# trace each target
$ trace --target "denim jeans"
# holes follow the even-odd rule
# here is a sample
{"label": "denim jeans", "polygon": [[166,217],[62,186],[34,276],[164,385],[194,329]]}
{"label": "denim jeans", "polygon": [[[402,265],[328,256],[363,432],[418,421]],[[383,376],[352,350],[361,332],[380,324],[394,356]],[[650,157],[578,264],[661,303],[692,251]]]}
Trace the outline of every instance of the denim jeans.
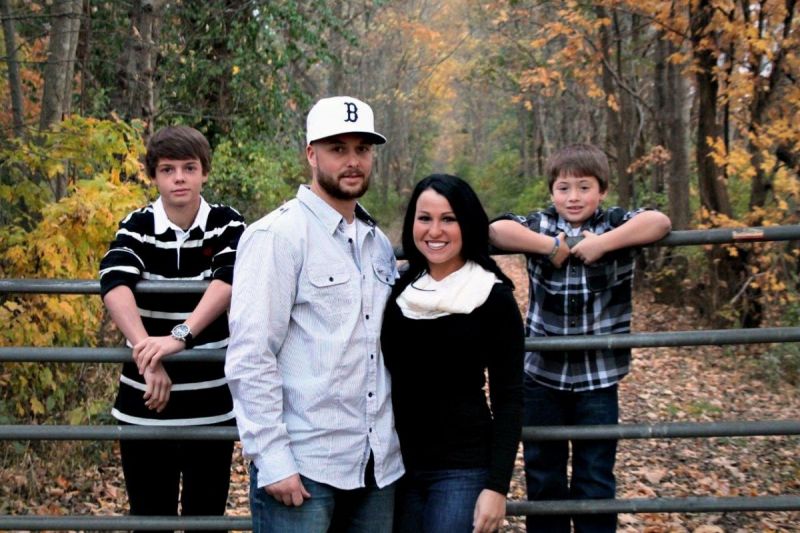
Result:
{"label": "denim jeans", "polygon": [[342,490],[301,476],[302,483],[311,496],[299,507],[287,506],[277,501],[262,488],[257,487],[257,469],[254,464],[250,464],[250,503],[253,520],[253,533],[337,533],[341,532],[356,533],[391,533],[392,525],[396,482],[381,489],[376,486],[371,459],[365,475],[366,487],[352,490]]}
{"label": "denim jeans", "polygon": [[[565,441],[528,441],[524,443],[524,453],[528,500],[579,499],[611,499],[615,497],[615,484],[614,470],[617,440],[573,440],[572,445],[572,478],[567,480],[567,465],[569,457],[569,443]],[[525,389],[524,426],[574,425],[597,425],[618,423],[618,389],[616,385],[596,390],[579,392],[557,390],[539,384],[525,375]],[[571,516],[576,533],[601,532],[612,532],[616,530],[616,514],[584,515]],[[570,533],[570,517],[565,515],[529,515],[527,519],[527,531],[558,532]]]}
{"label": "denim jeans", "polygon": [[409,470],[399,483],[395,521],[395,533],[469,533],[473,531],[473,518],[476,501],[486,482],[488,471],[485,467],[472,469]]}

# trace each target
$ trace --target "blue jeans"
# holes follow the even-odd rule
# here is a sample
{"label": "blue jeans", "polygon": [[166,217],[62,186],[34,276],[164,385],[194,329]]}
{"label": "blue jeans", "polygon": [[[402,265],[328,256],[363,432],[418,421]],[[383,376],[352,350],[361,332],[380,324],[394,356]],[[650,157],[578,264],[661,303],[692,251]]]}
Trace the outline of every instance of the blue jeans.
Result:
{"label": "blue jeans", "polygon": [[391,533],[392,527],[396,483],[380,489],[376,486],[371,460],[365,475],[366,487],[352,490],[342,490],[301,476],[302,483],[311,496],[299,507],[287,506],[277,501],[262,488],[257,487],[257,469],[253,463],[250,467],[250,504],[253,520],[253,533],[319,533],[334,532],[363,533]]}
{"label": "blue jeans", "polygon": [[[567,465],[569,457],[569,443],[565,441],[525,441],[524,454],[528,500],[611,499],[615,497],[615,484],[614,470],[617,440],[573,440],[572,445],[572,476],[568,483],[567,474]],[[556,390],[539,384],[526,375],[525,384],[524,426],[618,424],[618,386],[589,391],[577,392]],[[616,514],[583,515],[571,516],[576,533],[601,532],[612,532],[616,530]],[[527,519],[527,531],[559,532],[570,533],[570,517],[565,515],[529,515]]]}
{"label": "blue jeans", "polygon": [[472,469],[409,470],[399,483],[395,521],[395,533],[469,533],[473,531],[473,518],[476,501],[486,482],[488,471],[485,467]]}

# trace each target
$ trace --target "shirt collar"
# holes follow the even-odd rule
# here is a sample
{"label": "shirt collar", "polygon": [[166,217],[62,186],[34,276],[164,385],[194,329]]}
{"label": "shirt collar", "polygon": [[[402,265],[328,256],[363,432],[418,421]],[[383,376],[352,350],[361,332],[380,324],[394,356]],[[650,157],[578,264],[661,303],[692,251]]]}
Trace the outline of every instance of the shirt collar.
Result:
{"label": "shirt collar", "polygon": [[[318,218],[329,233],[333,234],[344,219],[342,215],[316,194],[306,185],[301,185],[298,190],[297,195],[297,199],[302,203],[307,206],[312,213]],[[360,204],[356,204],[355,213],[356,218],[362,221],[372,228],[376,226],[376,222]]]}
{"label": "shirt collar", "polygon": [[[180,232],[184,231],[169,219],[163,205],[162,198],[160,197],[153,203],[154,219],[154,231],[156,235],[164,234],[169,228]],[[187,232],[197,227],[205,231],[210,208],[209,204],[200,196],[200,206],[195,218]]]}

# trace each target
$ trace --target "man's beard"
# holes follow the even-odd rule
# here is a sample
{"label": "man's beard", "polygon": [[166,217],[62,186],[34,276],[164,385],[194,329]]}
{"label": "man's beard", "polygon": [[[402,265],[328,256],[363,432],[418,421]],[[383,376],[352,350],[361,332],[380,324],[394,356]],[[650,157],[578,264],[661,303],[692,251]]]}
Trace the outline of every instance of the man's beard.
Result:
{"label": "man's beard", "polygon": [[358,174],[361,179],[361,186],[351,189],[342,189],[340,181],[344,174],[337,178],[324,172],[320,169],[317,169],[317,181],[323,190],[332,197],[339,200],[350,200],[359,198],[365,194],[369,185],[369,177],[363,173]]}

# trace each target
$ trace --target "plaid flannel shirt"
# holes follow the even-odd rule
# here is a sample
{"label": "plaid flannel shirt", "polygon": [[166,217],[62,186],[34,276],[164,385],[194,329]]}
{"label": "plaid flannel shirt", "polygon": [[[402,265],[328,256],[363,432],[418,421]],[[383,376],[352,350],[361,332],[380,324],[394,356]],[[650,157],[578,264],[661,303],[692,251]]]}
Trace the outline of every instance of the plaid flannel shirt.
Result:
{"label": "plaid flannel shirt", "polygon": [[[572,255],[560,268],[555,268],[546,255],[526,254],[530,285],[528,314],[526,320],[526,336],[541,337],[563,335],[595,335],[629,333],[632,312],[632,283],[634,271],[634,249],[621,249],[607,254],[590,266]],[[525,370],[530,377],[543,385],[562,390],[579,391],[593,390],[614,385],[629,372],[631,354],[630,349],[603,349],[598,350],[526,352]],[[507,214],[499,218],[515,220],[535,232],[554,237],[563,231],[568,237],[577,233],[552,207],[524,216]],[[606,210],[598,209],[592,218],[584,223],[577,234],[585,230],[600,234],[614,229],[645,209],[628,212],[618,206]]]}

